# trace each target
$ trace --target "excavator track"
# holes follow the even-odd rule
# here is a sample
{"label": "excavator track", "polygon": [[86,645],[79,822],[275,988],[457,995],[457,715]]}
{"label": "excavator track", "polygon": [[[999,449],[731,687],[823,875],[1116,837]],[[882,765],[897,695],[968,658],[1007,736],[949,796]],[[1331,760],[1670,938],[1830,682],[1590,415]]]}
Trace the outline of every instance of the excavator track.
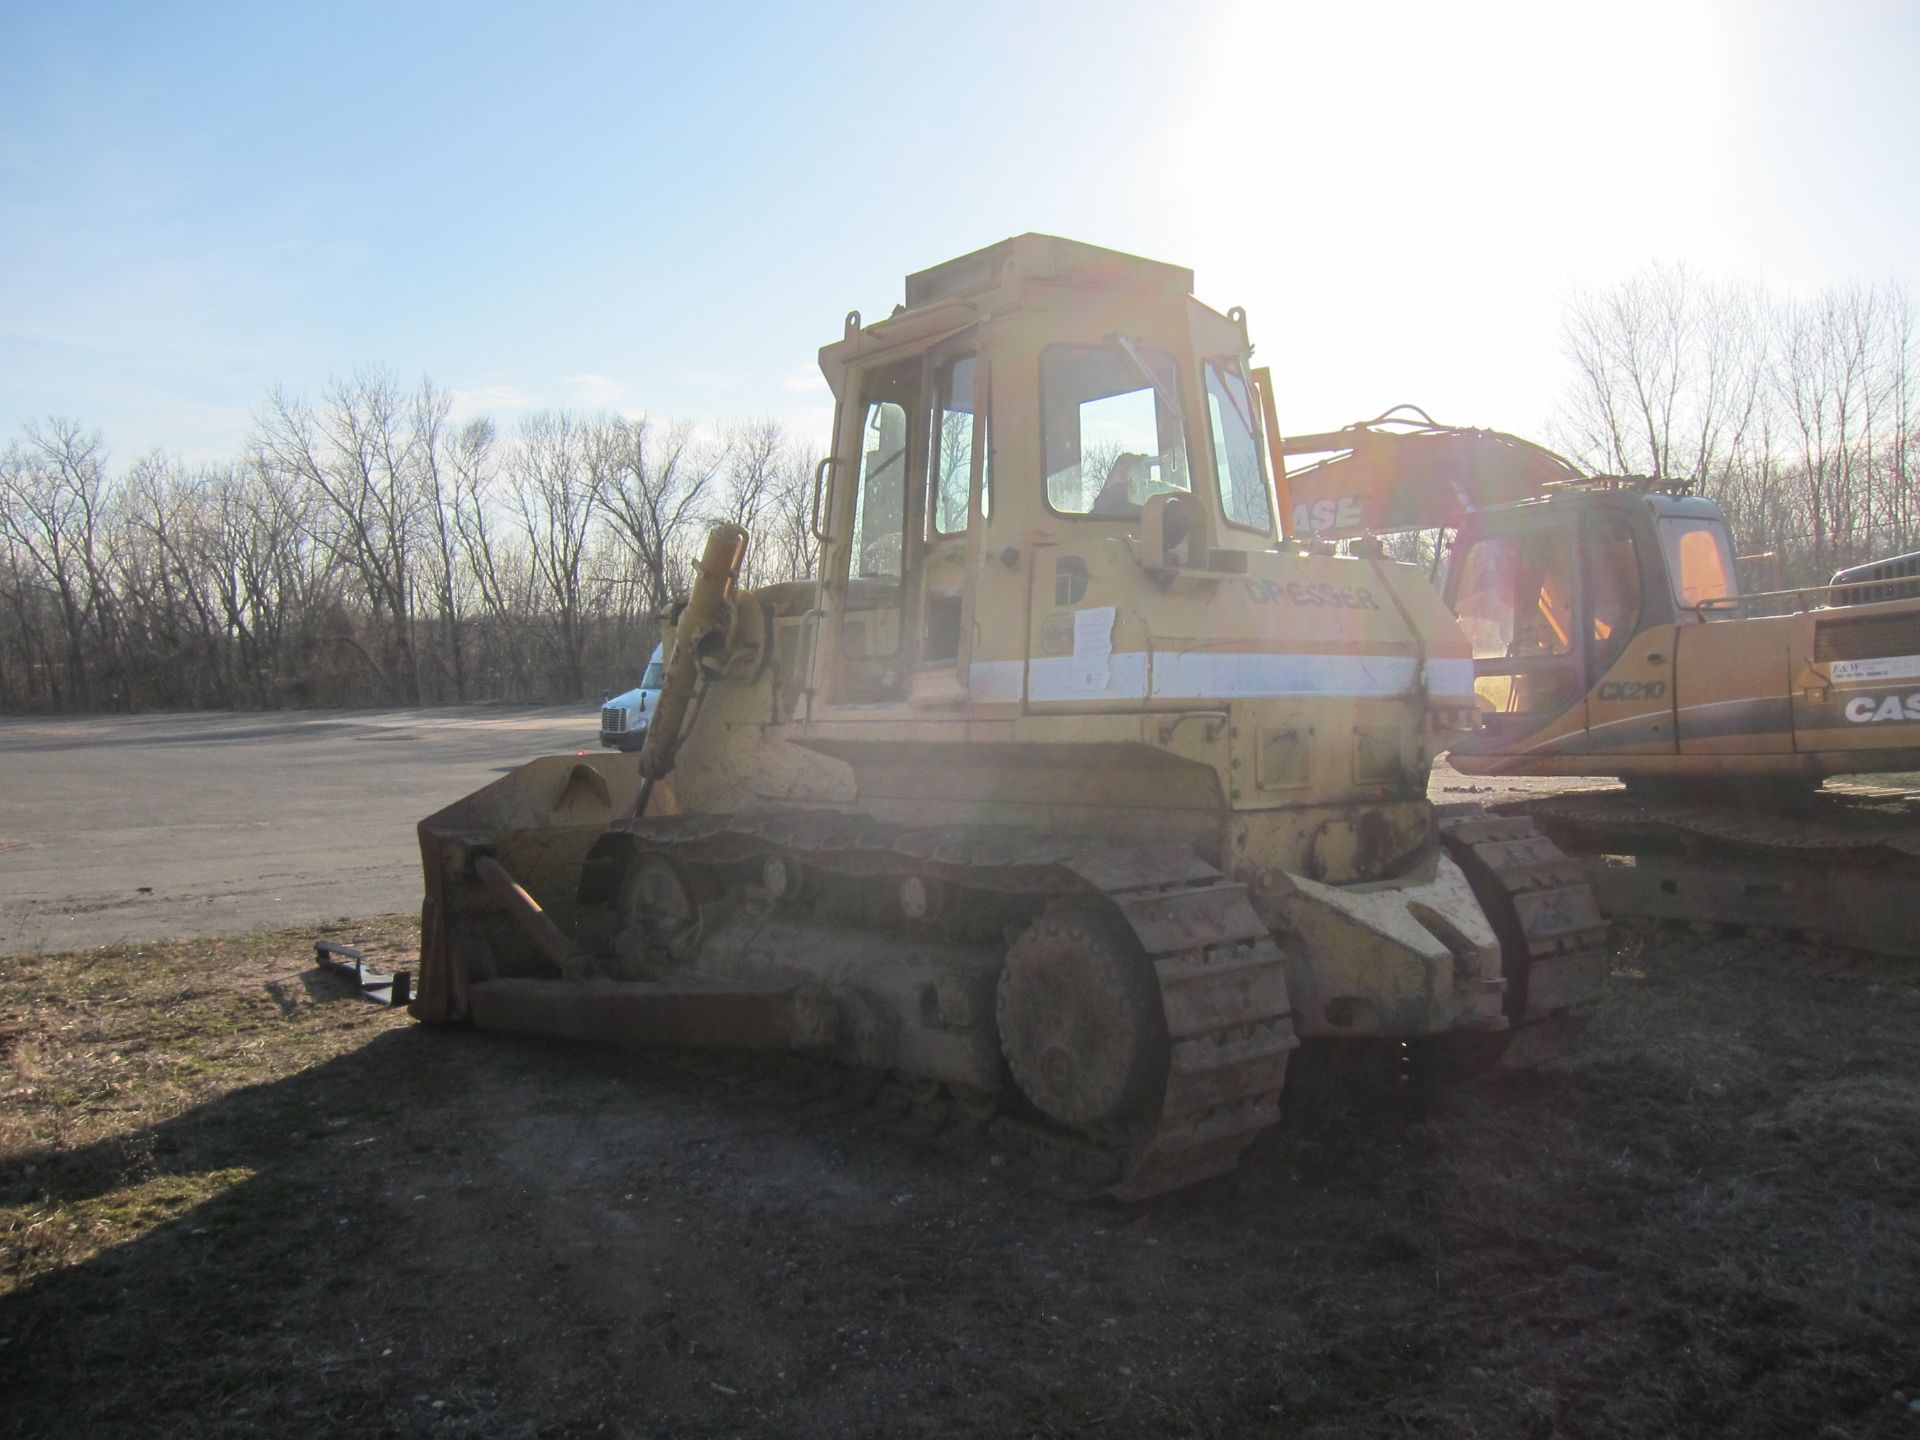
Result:
{"label": "excavator track", "polygon": [[1613,917],[1797,934],[1818,942],[1885,955],[1920,956],[1920,933],[1911,922],[1911,894],[1920,877],[1920,790],[1836,785],[1803,797],[1789,810],[1670,802],[1622,790],[1571,793],[1502,805],[1502,813],[1530,820],[1585,860],[1602,910]]}
{"label": "excavator track", "polygon": [[[1041,916],[1052,906],[1095,902],[1124,927],[1152,972],[1167,1026],[1166,1080],[1148,1114],[1124,1124],[1070,1132],[1019,1110],[1012,1084],[1003,1088],[999,1113],[986,1115],[986,1096],[960,1099],[1002,1142],[1046,1159],[1119,1199],[1138,1200],[1230,1171],[1260,1132],[1277,1123],[1288,1055],[1296,1046],[1280,951],[1241,886],[1189,851],[1168,847],[1092,848],[1083,841],[1000,827],[916,828],[840,813],[771,811],[632,819],[617,826],[635,852],[657,854],[679,864],[741,871],[776,859],[789,877],[918,880],[936,910],[944,897],[961,908],[989,897]],[[905,1093],[923,1105],[935,1097],[908,1079]]]}
{"label": "excavator track", "polygon": [[1584,864],[1567,854],[1527,815],[1490,814],[1476,807],[1453,807],[1456,813],[1440,812],[1439,825],[1442,844],[1466,875],[1501,941],[1509,1035],[1504,1050],[1509,1063],[1535,1063],[1551,1050],[1569,1019],[1576,1021],[1602,992],[1611,958],[1610,934]]}

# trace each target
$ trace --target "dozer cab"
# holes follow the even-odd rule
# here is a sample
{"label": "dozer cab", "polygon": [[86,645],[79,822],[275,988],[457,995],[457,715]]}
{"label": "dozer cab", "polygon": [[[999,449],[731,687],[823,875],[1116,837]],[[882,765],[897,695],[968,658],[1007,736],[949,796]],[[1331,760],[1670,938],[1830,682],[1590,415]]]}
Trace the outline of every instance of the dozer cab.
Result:
{"label": "dozer cab", "polygon": [[[1906,556],[1840,573],[1828,587],[1743,594],[1732,534],[1721,509],[1683,484],[1642,477],[1587,476],[1555,454],[1509,435],[1434,425],[1416,412],[1284,442],[1289,454],[1332,454],[1288,476],[1298,517],[1324,519],[1323,540],[1395,530],[1441,529],[1442,592],[1471,642],[1480,728],[1451,742],[1449,761],[1466,775],[1619,777],[1628,791],[1542,799],[1523,808],[1564,844],[1597,854],[1634,855],[1639,863],[1598,872],[1603,907],[1617,912],[1812,931],[1868,949],[1915,952],[1906,896],[1920,852],[1920,808],[1898,794],[1819,793],[1825,778],[1920,771],[1920,566]],[[1708,863],[1708,850],[1741,863]]]}
{"label": "dozer cab", "polygon": [[855,313],[819,358],[838,402],[832,453],[815,475],[819,578],[747,590],[738,583],[748,535],[716,526],[670,633],[665,685],[641,754],[538,759],[420,824],[426,884],[418,1018],[628,1043],[790,1051],[899,1080],[1133,1198],[1225,1171],[1277,1114],[1290,1052],[1302,1041],[1404,1043],[1442,1067],[1484,1062],[1593,998],[1605,970],[1604,932],[1583,877],[1528,822],[1470,817],[1441,826],[1425,795],[1431,756],[1467,723],[1475,706],[1472,653],[1433,589],[1411,565],[1318,553],[1283,540],[1272,481],[1273,397],[1251,362],[1245,317],[1196,302],[1190,271],[1052,237],[1025,235],[908,277],[904,306],[872,325]]}

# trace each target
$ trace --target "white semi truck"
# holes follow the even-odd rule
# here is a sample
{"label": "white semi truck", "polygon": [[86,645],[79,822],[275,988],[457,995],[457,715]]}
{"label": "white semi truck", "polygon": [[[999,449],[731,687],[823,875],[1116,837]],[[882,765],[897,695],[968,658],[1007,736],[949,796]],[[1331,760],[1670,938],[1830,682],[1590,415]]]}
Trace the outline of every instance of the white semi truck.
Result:
{"label": "white semi truck", "polygon": [[603,704],[600,720],[600,742],[602,747],[624,751],[638,751],[645,742],[651,716],[658,702],[663,672],[663,647],[656,647],[652,653],[639,686],[619,695],[608,698]]}

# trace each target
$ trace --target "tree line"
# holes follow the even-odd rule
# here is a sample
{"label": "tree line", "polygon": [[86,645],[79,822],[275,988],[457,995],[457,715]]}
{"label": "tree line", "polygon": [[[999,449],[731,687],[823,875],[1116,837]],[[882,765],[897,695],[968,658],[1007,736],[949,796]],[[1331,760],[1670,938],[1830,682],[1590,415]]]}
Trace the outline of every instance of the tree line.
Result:
{"label": "tree line", "polygon": [[[816,452],[773,420],[739,421],[708,432],[686,422],[543,410],[506,432],[488,417],[454,421],[450,395],[427,381],[409,390],[383,371],[331,383],[316,400],[271,392],[239,457],[196,467],[155,452],[114,473],[100,435],[68,419],[31,424],[0,453],[0,712],[579,700],[633,684],[658,636],[658,621],[711,521],[735,520],[753,532],[752,583],[810,575],[816,555],[807,520]],[[1786,300],[1757,287],[1709,282],[1684,267],[1654,267],[1607,288],[1576,292],[1564,311],[1563,340],[1572,375],[1549,439],[1589,471],[1683,478],[1728,510],[1742,552],[1772,552],[1764,583],[1815,586],[1849,563],[1920,549],[1920,385],[1915,384],[1915,307],[1896,286],[1851,286]]]}
{"label": "tree line", "polygon": [[154,453],[113,474],[101,436],[68,419],[28,425],[0,456],[0,711],[418,704],[471,700],[570,701],[634,685],[658,636],[658,621],[710,522],[733,519],[753,532],[753,583],[810,574],[814,552],[806,521],[815,456],[775,420],[740,421],[706,433],[688,422],[552,411],[530,414],[508,435],[492,419],[453,420],[450,395],[427,381],[409,391],[384,372],[361,372],[310,400],[275,391],[260,409],[241,457],[197,467]]}
{"label": "tree line", "polygon": [[1647,268],[1614,287],[1577,293],[1567,307],[1562,331],[1573,378],[1555,430],[1558,446],[1589,471],[1682,478],[1726,509],[1741,552],[1775,556],[1748,579],[1783,587],[1824,585],[1836,570],[1859,562],[1920,549],[1920,386],[1915,371],[1916,314],[1910,297],[1896,285],[1846,286],[1802,298],[1781,298],[1758,286],[1710,282],[1683,266]]}

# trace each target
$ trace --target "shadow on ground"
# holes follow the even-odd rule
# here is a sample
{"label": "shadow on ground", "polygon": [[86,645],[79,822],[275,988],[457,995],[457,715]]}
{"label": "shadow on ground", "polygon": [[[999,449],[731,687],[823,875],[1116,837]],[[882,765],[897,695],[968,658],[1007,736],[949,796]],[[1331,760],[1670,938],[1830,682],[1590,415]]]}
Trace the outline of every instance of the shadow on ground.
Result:
{"label": "shadow on ground", "polygon": [[[339,1057],[91,1145],[0,1156],[0,1199],[31,1215],[97,1217],[137,1236],[0,1293],[0,1430],[16,1434],[745,1435],[1896,1435],[1916,1423],[1890,1393],[1920,1380],[1919,990],[1862,976],[1816,977],[1802,955],[1695,946],[1628,955],[1579,1054],[1547,1072],[1420,1098],[1338,1090],[1254,1149],[1239,1176],[1141,1207],[1057,1202],[1012,1182],[982,1140],[925,1144],[867,1114],[802,1115],[614,1053],[407,1027],[383,1030]],[[333,1003],[303,1007],[288,1024],[328,1025]]]}

